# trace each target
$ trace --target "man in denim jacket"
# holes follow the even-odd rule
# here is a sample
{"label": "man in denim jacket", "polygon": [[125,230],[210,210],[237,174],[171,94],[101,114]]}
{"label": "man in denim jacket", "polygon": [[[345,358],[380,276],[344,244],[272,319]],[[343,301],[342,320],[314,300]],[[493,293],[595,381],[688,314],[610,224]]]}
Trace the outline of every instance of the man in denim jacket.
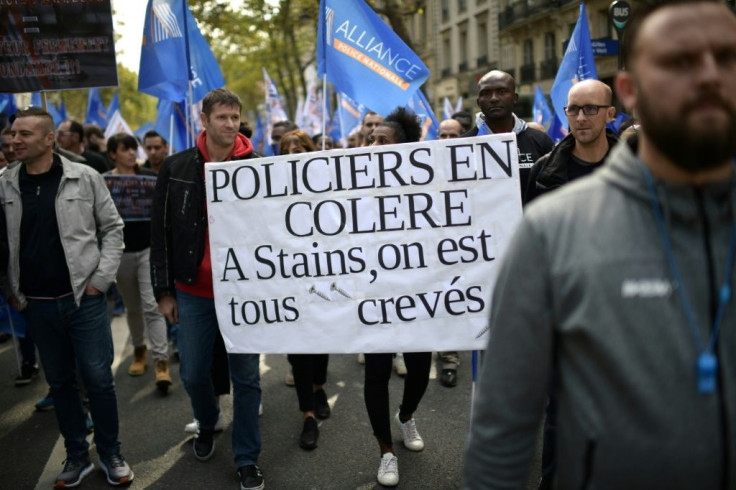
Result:
{"label": "man in denim jacket", "polygon": [[95,423],[94,437],[100,464],[111,485],[130,483],[134,475],[119,451],[117,402],[111,366],[113,354],[112,338],[106,310],[105,292],[113,281],[123,252],[123,225],[101,175],[87,166],[71,162],[53,151],[55,138],[53,118],[40,108],[33,107],[18,113],[12,127],[12,145],[20,164],[8,169],[0,182],[0,196],[7,224],[9,303],[24,313],[29,333],[37,345],[55,404],[57,419],[67,452],[63,470],[56,479],[55,487],[77,486],[95,468],[90,459],[84,410],[75,375],[77,365],[89,397],[91,413]]}

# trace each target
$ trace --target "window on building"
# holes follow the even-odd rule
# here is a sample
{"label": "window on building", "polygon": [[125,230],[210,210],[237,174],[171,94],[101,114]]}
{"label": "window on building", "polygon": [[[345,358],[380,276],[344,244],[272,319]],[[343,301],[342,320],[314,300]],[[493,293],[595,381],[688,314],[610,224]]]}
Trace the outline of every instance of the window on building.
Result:
{"label": "window on building", "polygon": [[488,28],[487,19],[485,16],[477,21],[477,65],[482,65],[487,64],[488,60]]}
{"label": "window on building", "polygon": [[441,10],[442,22],[448,22],[449,20],[449,0],[442,0],[441,3]]}
{"label": "window on building", "polygon": [[556,56],[556,37],[554,32],[548,32],[544,34],[544,60],[554,60]]}
{"label": "window on building", "polygon": [[522,61],[524,65],[530,65],[534,63],[533,40],[531,39],[527,39],[523,41]]}
{"label": "window on building", "polygon": [[442,76],[445,77],[450,75],[451,69],[451,63],[452,55],[451,50],[450,35],[449,31],[442,34],[442,54],[441,52],[442,60]]}
{"label": "window on building", "polygon": [[457,2],[458,8],[458,12],[461,13],[466,11],[467,9],[467,0],[458,0]]}
{"label": "window on building", "polygon": [[513,70],[516,64],[515,55],[515,49],[514,45],[506,45],[501,47],[501,68],[505,71]]}
{"label": "window on building", "polygon": [[608,9],[597,11],[597,29],[591,35],[592,37],[605,38],[613,38],[613,27],[609,21],[608,14]]}
{"label": "window on building", "polygon": [[466,22],[459,27],[459,44],[458,48],[459,54],[459,71],[464,71],[468,69],[468,26]]}

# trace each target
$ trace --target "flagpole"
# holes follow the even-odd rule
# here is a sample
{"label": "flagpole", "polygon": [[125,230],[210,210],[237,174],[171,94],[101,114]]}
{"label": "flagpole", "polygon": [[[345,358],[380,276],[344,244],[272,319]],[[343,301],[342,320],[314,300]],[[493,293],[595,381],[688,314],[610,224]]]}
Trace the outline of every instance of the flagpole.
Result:
{"label": "flagpole", "polygon": [[[170,157],[173,153],[174,143],[173,139],[174,137],[174,110],[173,112],[174,106],[172,101],[171,106],[170,120],[169,143],[169,155]],[[180,150],[178,151],[182,151],[184,150]]]}
{"label": "flagpole", "polygon": [[192,129],[191,113],[193,105],[192,78],[191,62],[188,25],[188,9],[186,0],[183,0],[182,4],[184,27],[185,50],[186,54],[187,70],[189,108],[185,100],[187,135],[187,146],[190,147],[194,146],[194,142],[190,140]]}
{"label": "flagpole", "polygon": [[325,151],[326,122],[327,88],[326,70],[323,76],[323,86],[322,93],[323,91],[322,110],[322,150]]}

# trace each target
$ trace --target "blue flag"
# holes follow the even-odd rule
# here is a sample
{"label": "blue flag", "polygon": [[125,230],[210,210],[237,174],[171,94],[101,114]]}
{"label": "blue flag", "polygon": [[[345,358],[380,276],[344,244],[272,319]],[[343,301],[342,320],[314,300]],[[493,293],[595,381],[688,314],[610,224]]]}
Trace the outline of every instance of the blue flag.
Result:
{"label": "blue flag", "polygon": [[187,5],[187,26],[191,72],[190,78],[192,82],[193,101],[201,101],[207,93],[214,89],[225,86],[225,80],[219,65],[206,40],[202,34],[193,15]]}
{"label": "blue flag", "polygon": [[341,131],[341,127],[339,117],[339,112],[336,108],[335,112],[334,112],[327,130],[328,136],[333,140],[334,144],[343,139],[343,135]]}
{"label": "blue flag", "polygon": [[620,131],[620,127],[624,122],[630,118],[630,116],[623,112],[618,112],[615,117],[613,121],[607,123],[606,127],[618,134]]}
{"label": "blue flag", "polygon": [[261,153],[260,145],[264,138],[263,127],[261,118],[259,112],[256,116],[256,122],[254,130],[251,138],[250,139],[256,152]]}
{"label": "blue flag", "polygon": [[366,106],[359,104],[344,93],[337,93],[338,105],[338,111],[342,137],[346,141],[348,136],[354,129],[362,124],[362,119],[367,110]]}
{"label": "blue flag", "polygon": [[100,92],[98,88],[93,88],[89,90],[87,111],[85,120],[85,124],[94,124],[104,130],[107,125],[107,110],[101,98]]}
{"label": "blue flag", "polygon": [[201,100],[207,92],[225,85],[225,81],[219,66],[206,40],[199,29],[195,19],[185,0],[149,0],[146,12],[139,73],[138,90],[165,100],[180,101],[189,97],[188,84],[191,79],[194,102]]}
{"label": "blue flag", "polygon": [[554,142],[557,143],[567,135],[567,131],[562,125],[562,123],[558,117],[555,116],[551,118],[550,126],[548,128],[547,133]]}
{"label": "blue flag", "polygon": [[533,121],[543,125],[546,127],[552,118],[552,114],[550,110],[545,96],[539,84],[536,88],[533,104]]}
{"label": "blue flag", "polygon": [[574,84],[587,79],[598,79],[585,7],[581,1],[580,6],[580,14],[567,48],[557,72],[550,94],[554,110],[563,127],[567,129],[567,119],[563,109],[567,104],[567,98],[569,90]]}
{"label": "blue flag", "polygon": [[42,100],[42,96],[40,92],[33,92],[31,96],[30,106],[41,107],[43,106]]}
{"label": "blue flag", "polygon": [[62,94],[61,102],[59,106],[59,113],[62,121],[68,120],[67,109],[66,111],[65,100]]}
{"label": "blue flag", "polygon": [[422,127],[422,132],[421,141],[437,140],[439,133],[439,124],[433,112],[429,103],[421,90],[417,90],[412,98],[406,106],[415,113],[419,117]]}
{"label": "blue flag", "polygon": [[[262,68],[264,79],[264,83],[266,95],[266,122],[265,132],[266,142],[264,146],[264,151],[266,146],[272,146],[271,134],[273,127],[276,122],[288,120],[288,117],[278,91],[277,87],[264,68]],[[266,156],[271,156],[278,153],[277,148],[271,148],[272,154]]]}
{"label": "blue flag", "polygon": [[428,78],[429,70],[421,60],[383,21],[364,0],[321,0],[318,29],[318,71],[319,77],[326,73],[327,80],[333,84],[337,92],[343,92],[356,101],[385,116],[397,107],[406,105],[415,92]]}
{"label": "blue flag", "polygon": [[4,114],[5,116],[9,116],[14,115],[17,111],[17,107],[14,94],[0,94],[0,114]]}
{"label": "blue flag", "polygon": [[[153,124],[151,122],[147,122],[134,131],[134,135],[142,142],[146,133],[147,132],[155,129]],[[164,139],[169,140],[164,135]]]}
{"label": "blue flag", "polygon": [[106,120],[110,121],[115,112],[120,111],[119,96],[119,92],[116,90],[108,108]]}
{"label": "blue flag", "polygon": [[54,105],[51,101],[47,101],[47,112],[51,115],[53,120],[54,120],[54,125],[57,127],[63,120],[59,111]]}
{"label": "blue flag", "polygon": [[157,106],[158,112],[155,127],[156,131],[166,139],[171,147],[177,152],[188,149],[187,138],[186,109],[184,102],[178,103],[163,99],[159,99]]}

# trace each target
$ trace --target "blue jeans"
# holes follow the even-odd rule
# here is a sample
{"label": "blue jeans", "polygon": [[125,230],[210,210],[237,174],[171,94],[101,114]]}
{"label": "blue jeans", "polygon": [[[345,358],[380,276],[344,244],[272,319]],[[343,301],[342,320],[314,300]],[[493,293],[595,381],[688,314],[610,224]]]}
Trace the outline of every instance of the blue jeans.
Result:
{"label": "blue jeans", "polygon": [[[220,412],[215,400],[215,392],[211,375],[214,342],[219,329],[216,316],[214,300],[191,295],[177,290],[177,303],[179,311],[179,321],[178,344],[180,359],[180,376],[190,398],[195,418],[199,421],[200,429],[213,430]],[[259,370],[259,356],[255,354],[228,354],[232,385],[234,411],[232,435],[232,448],[236,467],[257,463],[261,448],[261,442],[258,413],[261,397]]]}
{"label": "blue jeans", "polygon": [[44,371],[54,402],[57,421],[64,440],[68,459],[80,459],[88,456],[89,445],[86,440],[87,433],[84,408],[76,379],[77,365],[89,399],[90,410],[95,426],[94,439],[99,457],[105,457],[119,453],[117,400],[111,366],[113,359],[113,347],[111,331],[107,316],[105,294],[90,296],[84,295],[78,308],[72,296],[54,300],[30,300],[24,313],[28,329],[38,348]]}

